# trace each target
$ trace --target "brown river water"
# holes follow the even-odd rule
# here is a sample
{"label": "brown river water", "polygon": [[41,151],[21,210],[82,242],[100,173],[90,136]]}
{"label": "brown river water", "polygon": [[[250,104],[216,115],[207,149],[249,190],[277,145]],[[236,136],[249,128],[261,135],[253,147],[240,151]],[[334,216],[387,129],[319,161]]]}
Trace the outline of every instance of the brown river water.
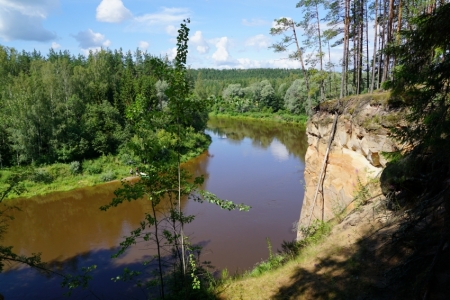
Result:
{"label": "brown river water", "polygon": [[[196,216],[194,221],[185,228],[191,243],[203,247],[200,259],[210,261],[217,271],[227,268],[230,274],[251,269],[257,263],[269,257],[266,238],[270,238],[274,253],[283,241],[296,238],[291,226],[299,217],[303,195],[304,157],[307,145],[305,131],[301,127],[268,122],[242,121],[214,118],[209,121],[207,133],[212,136],[212,143],[207,151],[183,166],[197,175],[203,174],[205,178],[204,189],[214,193],[221,198],[253,206],[249,212],[227,211],[208,203],[200,203],[184,199],[182,205],[184,213]],[[109,202],[120,183],[115,182],[66,192],[58,192],[29,199],[19,199],[13,202],[20,210],[11,210],[14,220],[10,221],[8,230],[0,244],[12,245],[15,252],[21,254],[41,253],[42,260],[47,262],[59,272],[76,274],[77,270],[90,265],[97,265],[88,290],[77,289],[69,299],[145,299],[145,293],[130,282],[114,282],[110,279],[121,274],[124,268],[142,269],[141,262],[154,254],[151,243],[139,242],[117,259],[111,258],[125,235],[138,226],[149,206],[145,200],[126,202],[105,212],[98,209]],[[19,265],[9,264],[0,275],[0,292],[7,299],[68,299],[62,294],[68,290],[60,287],[61,279],[57,276],[49,276]]]}

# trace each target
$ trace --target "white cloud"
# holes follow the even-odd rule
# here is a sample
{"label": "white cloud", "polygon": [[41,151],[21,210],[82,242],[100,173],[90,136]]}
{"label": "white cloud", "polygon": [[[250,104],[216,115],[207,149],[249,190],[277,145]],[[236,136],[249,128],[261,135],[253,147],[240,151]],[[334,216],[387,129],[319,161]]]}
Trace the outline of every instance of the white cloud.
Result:
{"label": "white cloud", "polygon": [[217,65],[221,66],[228,65],[232,65],[236,64],[236,62],[231,56],[228,51],[229,42],[228,37],[222,37],[218,39],[217,38],[215,45],[217,50],[213,53],[212,58],[216,64]]}
{"label": "white cloud", "polygon": [[271,40],[269,37],[262,35],[264,34],[261,34],[251,37],[245,41],[245,46],[248,47],[264,48],[268,48],[271,44]]}
{"label": "white cloud", "polygon": [[61,47],[61,45],[55,42],[52,42],[51,47],[51,48],[56,49]]}
{"label": "white cloud", "polygon": [[49,31],[44,28],[42,23],[52,10],[59,6],[59,0],[42,0],[38,1],[22,0],[0,0],[0,37],[6,41],[13,40],[31,40],[45,42],[56,38],[56,33]]}
{"label": "white cloud", "polygon": [[246,58],[239,58],[237,60],[239,63],[240,64],[236,67],[239,68],[243,69],[254,68],[261,68],[262,66],[262,62],[257,60],[253,60]]}
{"label": "white cloud", "polygon": [[175,58],[177,54],[177,48],[175,47],[172,48],[166,51],[167,52],[163,54],[166,55],[167,55],[168,59],[171,60],[175,59]]}
{"label": "white cloud", "polygon": [[103,0],[98,6],[96,10],[96,19],[101,22],[115,23],[119,23],[125,20],[132,18],[132,13],[126,8],[121,0]]}
{"label": "white cloud", "polygon": [[265,62],[265,67],[272,68],[280,68],[293,69],[297,69],[301,68],[301,65],[299,61],[298,60],[284,59],[272,59]]}
{"label": "white cloud", "polygon": [[257,19],[253,18],[251,20],[243,19],[242,20],[242,24],[245,26],[265,26],[269,24],[271,24],[270,23],[261,19]]}
{"label": "white cloud", "polygon": [[46,18],[51,10],[59,6],[59,0],[33,0],[35,1],[29,0],[0,0],[0,7],[6,10],[15,11],[23,15],[27,16],[31,16],[38,17],[43,19]]}
{"label": "white cloud", "polygon": [[286,147],[281,143],[277,140],[275,138],[269,147],[270,151],[277,161],[281,162],[287,160],[289,157],[289,153]]}
{"label": "white cloud", "polygon": [[149,46],[149,43],[145,41],[140,41],[138,45],[138,47],[142,50],[147,50]]}
{"label": "white cloud", "polygon": [[77,35],[73,35],[74,38],[78,41],[79,45],[79,47],[85,50],[97,50],[101,48],[102,47],[109,47],[111,43],[110,40],[105,39],[105,37],[103,34],[94,32],[90,29],[89,29],[85,31],[80,31]]}
{"label": "white cloud", "polygon": [[136,31],[160,31],[162,27],[166,29],[170,25],[177,25],[184,20],[188,18],[190,13],[187,8],[169,8],[163,7],[161,11],[156,13],[142,15],[134,18],[133,24],[128,27],[129,30]]}
{"label": "white cloud", "polygon": [[208,53],[209,49],[209,46],[205,39],[203,38],[202,33],[201,31],[196,31],[194,35],[190,38],[190,42],[195,46],[198,53],[203,54]]}
{"label": "white cloud", "polygon": [[178,29],[173,25],[168,25],[165,29],[166,33],[172,36],[177,36],[178,34]]}

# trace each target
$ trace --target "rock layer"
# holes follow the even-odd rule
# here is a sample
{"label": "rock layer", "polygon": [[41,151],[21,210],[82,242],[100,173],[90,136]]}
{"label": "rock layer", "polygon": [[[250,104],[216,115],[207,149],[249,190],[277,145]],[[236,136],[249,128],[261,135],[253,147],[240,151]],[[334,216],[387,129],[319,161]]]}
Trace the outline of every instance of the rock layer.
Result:
{"label": "rock layer", "polygon": [[[380,175],[387,162],[381,153],[399,151],[399,145],[390,136],[390,127],[397,126],[402,122],[402,113],[391,109],[385,104],[381,104],[378,96],[376,101],[372,98],[366,96],[348,99],[344,102],[321,105],[313,116],[308,122],[306,132],[308,140],[308,147],[305,158],[305,170],[304,175],[306,188],[299,223],[299,228],[308,226],[309,220],[317,219],[327,221],[331,219],[345,209],[352,205],[355,196],[361,188]],[[336,110],[340,111],[333,141],[331,145],[322,188],[320,188],[313,211],[313,201],[329,139]],[[375,187],[370,191],[371,195],[380,194],[379,187]],[[301,231],[298,231],[298,239],[302,238]]]}

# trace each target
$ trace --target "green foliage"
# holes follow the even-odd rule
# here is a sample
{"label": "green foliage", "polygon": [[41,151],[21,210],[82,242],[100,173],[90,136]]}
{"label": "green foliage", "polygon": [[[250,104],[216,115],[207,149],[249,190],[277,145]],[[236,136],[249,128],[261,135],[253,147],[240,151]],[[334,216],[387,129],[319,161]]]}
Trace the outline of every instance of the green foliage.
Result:
{"label": "green foliage", "polygon": [[285,259],[284,255],[277,254],[267,260],[257,264],[254,268],[250,273],[250,275],[256,277],[261,275],[268,271],[276,269],[282,265]]}
{"label": "green foliage", "polygon": [[60,163],[56,163],[58,164],[53,164],[47,167],[46,168],[46,169],[51,175],[54,179],[63,178],[71,175],[73,173],[71,173],[69,165]]}
{"label": "green foliage", "polygon": [[84,289],[88,288],[89,281],[93,278],[91,274],[89,274],[95,270],[97,266],[93,265],[88,267],[83,267],[81,270],[81,274],[74,275],[70,274],[64,275],[63,280],[61,284],[62,287],[65,287],[69,289],[65,294],[66,296],[70,296],[72,294],[73,290],[80,287]]}
{"label": "green foliage", "polygon": [[104,155],[114,152],[120,145],[122,143],[128,139],[126,132],[123,131],[121,124],[122,120],[118,109],[113,107],[109,102],[104,101],[99,105],[89,105],[86,107],[86,111],[83,117],[84,130],[87,140],[91,141],[92,148],[96,153]]}
{"label": "green foliage", "polygon": [[258,263],[250,273],[251,276],[259,276],[264,273],[268,271],[273,270],[279,267],[283,264],[285,260],[285,256],[281,254],[278,254],[274,255],[272,251],[272,246],[269,238],[266,238],[267,246],[268,246],[269,256],[268,260]]}
{"label": "green foliage", "polygon": [[37,169],[31,175],[29,179],[34,182],[39,183],[43,183],[48,184],[52,182],[53,181],[53,177],[51,175],[47,170],[43,169]]}
{"label": "green foliage", "polygon": [[[173,125],[175,120],[170,118],[172,109],[167,107],[168,97],[169,78],[164,79],[160,71],[171,64],[140,51],[133,54],[120,51],[103,50],[92,52],[86,57],[80,55],[76,58],[66,51],[57,53],[52,50],[47,59],[43,56],[25,52],[18,53],[15,49],[0,46],[0,56],[3,67],[0,72],[0,94],[2,105],[0,105],[0,139],[4,142],[0,143],[0,167],[16,165],[27,165],[33,163],[37,165],[59,162],[82,161],[103,155],[114,154],[129,141],[134,134],[135,119],[128,117],[130,111],[137,107],[136,118],[150,111],[154,112],[153,124],[161,128]],[[189,101],[193,103],[185,106],[186,110],[183,122],[199,131],[203,130],[206,125],[208,101],[192,96]]]}
{"label": "green foliage", "polygon": [[412,20],[411,29],[402,31],[402,37],[406,40],[404,44],[389,47],[387,52],[396,56],[398,64],[394,71],[393,80],[387,82],[386,87],[392,88],[392,98],[401,100],[411,110],[406,120],[415,125],[400,128],[395,131],[396,136],[403,141],[414,146],[414,151],[418,153],[427,153],[431,152],[437,157],[445,156],[450,145],[450,107],[448,83],[450,76],[450,67],[448,46],[450,42],[450,25],[448,18],[450,11],[450,4],[443,4],[431,13],[424,14]]}
{"label": "green foliage", "polygon": [[74,161],[70,163],[69,168],[72,175],[76,174],[80,174],[82,170],[81,167],[81,165],[79,161]]}
{"label": "green foliage", "polygon": [[284,99],[284,104],[287,110],[293,113],[297,114],[302,113],[306,113],[307,97],[308,92],[306,88],[304,80],[296,79],[292,84],[287,90]]}
{"label": "green foliage", "polygon": [[354,200],[356,204],[356,208],[357,207],[368,204],[367,203],[368,199],[370,199],[371,194],[370,192],[367,183],[365,186],[361,181],[361,179],[358,175],[357,180],[357,185],[355,188],[354,196]]}
{"label": "green foliage", "polygon": [[117,176],[115,172],[111,170],[109,170],[104,173],[102,173],[99,177],[100,181],[105,182],[111,181],[117,178]]}
{"label": "green foliage", "polygon": [[85,173],[92,175],[99,174],[102,172],[102,162],[99,160],[85,160],[84,162],[83,160],[82,169],[83,169]]}
{"label": "green foliage", "polygon": [[[249,210],[248,206],[235,204],[230,201],[222,200],[210,193],[198,190],[204,181],[203,177],[192,178],[191,174],[181,168],[181,162],[199,151],[203,151],[211,141],[204,134],[209,106],[209,101],[202,101],[192,94],[186,71],[187,44],[189,32],[186,23],[182,23],[177,40],[177,56],[171,65],[154,57],[150,62],[160,80],[157,86],[160,100],[164,98],[166,102],[162,110],[149,110],[147,100],[138,94],[135,102],[125,109],[127,119],[132,125],[134,136],[127,145],[128,149],[121,149],[121,153],[132,153],[128,157],[137,157],[139,161],[150,162],[139,167],[140,171],[146,174],[133,183],[122,180],[122,187],[114,192],[115,196],[109,204],[101,207],[103,211],[117,206],[126,201],[133,201],[137,199],[147,199],[149,209],[144,212],[144,217],[138,228],[134,229],[121,243],[115,257],[122,255],[129,247],[141,240],[154,243],[157,253],[154,260],[157,266],[143,277],[142,271],[128,270],[114,279],[119,280],[137,280],[139,286],[146,288],[157,287],[159,296],[164,299],[205,299],[209,294],[210,288],[214,281],[213,277],[199,262],[200,250],[190,246],[183,230],[184,226],[194,220],[194,216],[185,215],[181,208],[181,201],[186,198],[200,202],[207,201],[218,205],[224,209]],[[163,206],[168,213],[163,215],[159,213]],[[143,262],[144,270],[147,266],[147,262]],[[197,258],[193,253],[197,251]]]}
{"label": "green foliage", "polygon": [[321,220],[315,219],[309,227],[301,227],[299,230],[305,238],[299,241],[298,240],[298,245],[300,248],[316,244],[325,238],[331,231],[331,226],[329,223],[320,221]]}
{"label": "green foliage", "polygon": [[381,155],[387,160],[391,163],[395,163],[402,159],[405,156],[403,155],[402,155],[401,151],[394,151],[392,152],[381,152]]}
{"label": "green foliage", "polygon": [[135,157],[129,153],[121,153],[120,156],[120,162],[125,165],[129,165],[131,166],[136,165],[137,161]]}

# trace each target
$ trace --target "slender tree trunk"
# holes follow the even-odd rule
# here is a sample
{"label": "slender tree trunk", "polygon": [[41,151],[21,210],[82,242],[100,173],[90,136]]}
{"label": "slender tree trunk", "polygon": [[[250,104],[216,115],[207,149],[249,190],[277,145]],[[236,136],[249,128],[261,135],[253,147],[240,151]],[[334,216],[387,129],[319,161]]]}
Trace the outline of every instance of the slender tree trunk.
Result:
{"label": "slender tree trunk", "polygon": [[[331,98],[334,98],[333,91],[333,86],[332,88],[333,83],[332,74],[333,76],[331,69],[331,57],[330,44],[328,39],[327,41],[328,50],[329,62],[328,61],[330,68],[329,85],[329,94]],[[333,68],[333,73],[335,73],[334,66]]]}
{"label": "slender tree trunk", "polygon": [[[175,252],[181,266],[183,265],[182,259],[182,255],[179,242],[177,237],[179,233],[178,231],[177,220],[177,219],[171,216],[170,221],[171,221],[172,231],[174,235],[174,242]],[[169,204],[170,202],[172,212],[170,213],[176,212],[178,211],[177,207],[175,207],[173,199],[171,194],[169,194]]]}
{"label": "slender tree trunk", "polygon": [[358,20],[359,40],[359,44],[358,71],[358,94],[361,94],[363,85],[363,80],[362,76],[363,72],[362,66],[363,67],[364,50],[363,52],[364,38],[364,1],[360,0],[360,4],[359,11],[360,14]]}
{"label": "slender tree trunk", "polygon": [[352,85],[355,89],[356,94],[357,92],[357,87],[356,89],[357,83],[357,71],[358,61],[357,61],[359,48],[357,44],[359,40],[358,36],[357,21],[356,19],[357,15],[356,10],[357,12],[356,5],[356,1],[354,1],[353,4],[353,22],[352,26],[353,50],[353,72]]}
{"label": "slender tree trunk", "polygon": [[349,53],[349,29],[350,19],[349,14],[350,4],[350,0],[345,0],[344,26],[344,42],[343,57],[342,70],[341,87],[340,98],[342,98],[347,95],[347,85],[348,81],[347,80],[348,78],[347,73],[348,75]]}
{"label": "slender tree trunk", "polygon": [[320,69],[321,78],[320,83],[320,98],[321,96],[320,102],[322,102],[325,100],[324,97],[324,81],[322,77],[323,67],[323,58],[322,45],[322,41],[320,25],[320,20],[317,2],[316,3],[315,7],[316,9],[317,29],[318,33],[319,45],[319,49]]}
{"label": "slender tree trunk", "polygon": [[177,116],[178,134],[178,145],[179,149],[177,151],[177,167],[178,175],[177,173],[178,179],[178,212],[180,216],[181,219],[180,224],[180,238],[182,262],[183,275],[185,276],[186,274],[185,250],[184,239],[184,222],[182,218],[181,201],[181,168],[180,149],[181,145],[180,126],[179,116]]}
{"label": "slender tree trunk", "polygon": [[340,94],[340,98],[344,98],[345,92],[346,80],[345,82],[346,74],[347,54],[347,50],[348,30],[348,13],[347,15],[348,7],[348,0],[345,1],[344,23],[344,34],[343,49],[342,64],[341,85]]}
{"label": "slender tree trunk", "polygon": [[[387,28],[387,44],[391,43],[392,41],[393,24],[394,12],[394,0],[389,0],[389,14]],[[382,82],[386,81],[388,73],[389,73],[390,55],[386,53],[385,58],[383,77]]]}
{"label": "slender tree trunk", "polygon": [[155,220],[155,225],[154,223],[155,228],[154,232],[156,245],[157,245],[157,256],[158,262],[159,274],[161,285],[161,291],[160,291],[162,299],[164,299],[164,287],[163,270],[162,263],[161,248],[160,246],[161,242],[159,238],[159,234],[158,229],[159,224],[157,219],[156,216],[155,204],[152,199],[151,202],[152,211],[154,220]]}
{"label": "slender tree trunk", "polygon": [[370,65],[369,58],[369,36],[368,29],[369,25],[368,8],[368,1],[366,0],[365,5],[365,15],[366,23],[365,21],[366,37],[366,91],[369,92],[370,78],[370,68],[369,63]]}
{"label": "slender tree trunk", "polygon": [[355,25],[356,36],[354,38],[354,80],[355,92],[358,96],[359,92],[359,85],[360,87],[359,76],[360,72],[359,71],[360,61],[359,63],[360,57],[360,30],[359,25],[357,22]]}
{"label": "slender tree trunk", "polygon": [[378,0],[375,0],[375,19],[374,38],[373,58],[372,65],[372,76],[371,80],[370,93],[372,94],[374,89],[375,73],[376,60],[377,46],[377,39],[378,19]]}
{"label": "slender tree trunk", "polygon": [[[402,0],[399,0],[398,15],[397,27],[396,34],[396,45],[399,45],[400,41],[400,34],[402,19]],[[396,64],[396,57],[394,57],[393,64],[392,68],[395,68]]]}
{"label": "slender tree trunk", "polygon": [[310,92],[310,88],[308,75],[304,64],[302,52],[301,48],[300,48],[296,33],[295,27],[295,23],[293,21],[292,23],[292,28],[296,45],[297,49],[297,55],[301,63],[302,68],[305,80],[308,96],[308,115],[311,116],[312,114],[312,106]]}
{"label": "slender tree trunk", "polygon": [[379,63],[378,76],[377,85],[379,89],[381,84],[383,83],[384,65],[384,61],[386,58],[383,52],[384,48],[385,48],[386,34],[386,26],[387,22],[386,21],[387,7],[387,3],[385,0],[383,3],[383,12],[382,23],[380,26],[380,31],[381,29],[380,36],[380,43],[381,47],[379,53]]}

